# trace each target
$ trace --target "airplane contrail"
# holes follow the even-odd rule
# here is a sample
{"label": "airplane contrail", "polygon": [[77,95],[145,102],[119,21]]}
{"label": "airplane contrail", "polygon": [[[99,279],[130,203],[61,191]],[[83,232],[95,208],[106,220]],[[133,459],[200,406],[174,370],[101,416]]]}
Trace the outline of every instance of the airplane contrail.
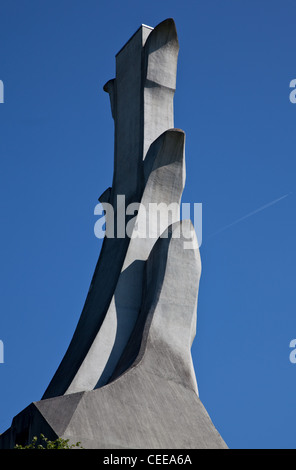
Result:
{"label": "airplane contrail", "polygon": [[292,193],[288,193],[268,203],[249,213],[244,216],[225,226],[221,228],[217,231],[209,235],[209,237],[211,237],[229,228],[246,219],[271,206],[284,199],[289,195]]}

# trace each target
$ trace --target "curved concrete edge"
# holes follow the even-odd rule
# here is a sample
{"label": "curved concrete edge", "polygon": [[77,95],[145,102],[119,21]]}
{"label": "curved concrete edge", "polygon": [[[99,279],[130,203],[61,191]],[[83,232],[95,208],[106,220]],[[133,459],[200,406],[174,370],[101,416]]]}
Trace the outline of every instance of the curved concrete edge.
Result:
{"label": "curved concrete edge", "polygon": [[190,220],[176,222],[169,227],[164,238],[160,237],[154,246],[146,263],[145,270],[143,297],[140,314],[130,339],[110,381],[117,379],[128,370],[139,366],[148,372],[182,384],[198,393],[196,379],[191,356],[191,345],[196,333],[196,314],[199,282],[201,273],[201,262],[198,248],[190,250],[184,248],[184,241],[196,241],[195,231]]}
{"label": "curved concrete edge", "polygon": [[[157,239],[170,223],[180,219],[180,202],[183,190],[184,152],[184,133],[179,130],[172,129],[163,133],[159,138],[155,146],[151,146],[157,153],[154,157],[154,162],[142,197],[138,215],[130,222],[134,224],[131,233],[131,239],[117,284],[107,312],[93,342],[65,393],[74,393],[84,390],[88,390],[105,385],[112,374],[129,338],[139,314],[143,282],[144,263]],[[172,204],[173,210],[168,214],[168,218],[161,216],[159,221],[157,217],[157,211],[162,210],[159,200],[164,206]],[[150,204],[155,204],[154,208],[150,210]],[[155,217],[150,217],[154,209]],[[134,235],[137,230],[138,236]],[[161,225],[154,225],[158,224],[161,220]]]}
{"label": "curved concrete edge", "polygon": [[149,35],[145,44],[144,48],[146,80],[155,84],[174,90],[176,89],[176,84],[177,62],[179,50],[179,44],[175,22],[172,18],[168,18],[157,25]]}
{"label": "curved concrete edge", "polygon": [[[191,356],[191,346],[196,333],[196,315],[199,285],[201,270],[201,263],[195,231],[190,220],[183,220],[170,226],[165,238],[161,237],[155,246],[148,263],[146,271],[145,293],[143,310],[147,312],[147,319],[143,334],[143,339],[138,358],[141,364],[147,371],[182,384],[198,393],[195,374]],[[196,249],[186,249],[184,244],[189,241],[193,241]],[[160,265],[159,259],[167,260],[165,267]]]}
{"label": "curved concrete edge", "polygon": [[[147,184],[150,174],[158,168],[166,164],[165,158],[167,154],[167,159],[171,159],[173,154],[176,154],[175,146],[182,146],[182,151],[184,154],[185,148],[185,140],[186,134],[182,129],[176,128],[171,128],[164,131],[161,135],[156,138],[150,146],[145,159],[142,166],[142,186],[145,188]],[[182,184],[184,189],[185,183],[185,174],[186,170],[185,165],[185,153],[183,156],[183,169],[182,167],[183,177]],[[165,152],[161,150],[165,145],[170,147],[170,151]],[[156,157],[162,153],[163,154],[161,159]],[[160,203],[161,201],[157,201]]]}
{"label": "curved concrete edge", "polygon": [[[68,347],[58,367],[44,393],[41,399],[46,399],[62,395],[64,394],[71,383],[83,361],[96,335],[102,324],[109,307],[121,270],[130,240],[125,238],[119,239],[104,238],[101,250],[90,284],[84,305]],[[110,266],[110,258],[113,262]]]}

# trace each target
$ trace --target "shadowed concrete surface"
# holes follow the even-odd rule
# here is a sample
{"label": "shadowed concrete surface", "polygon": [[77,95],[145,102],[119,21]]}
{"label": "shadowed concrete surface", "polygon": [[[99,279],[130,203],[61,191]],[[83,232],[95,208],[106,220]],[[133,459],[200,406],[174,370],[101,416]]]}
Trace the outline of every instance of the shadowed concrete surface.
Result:
{"label": "shadowed concrete surface", "polygon": [[145,265],[144,295],[142,296],[141,313],[115,374],[108,384],[101,388],[86,392],[80,392],[35,402],[14,419],[11,429],[2,438],[2,442],[8,447],[21,438],[31,438],[41,432],[53,438],[59,436],[74,442],[80,441],[83,448],[134,448],[158,448],[226,448],[226,445],[214,426],[198,397],[195,376],[190,353],[191,344],[195,335],[197,292],[201,268],[198,250],[184,249],[184,242],[196,237],[190,221],[175,222],[168,229],[168,236],[157,240]]}
{"label": "shadowed concrete surface", "polygon": [[[168,202],[181,198],[183,187],[177,192],[173,184],[176,178],[184,182],[185,165],[183,152],[184,136],[179,136],[177,129],[171,136],[166,133],[174,127],[173,102],[176,80],[176,70],[179,47],[174,20],[167,19],[155,28],[142,25],[116,56],[116,78],[108,82],[103,88],[109,93],[115,128],[114,173],[111,190],[104,193],[101,198],[108,201],[114,207],[115,236],[120,229],[116,224],[117,215],[121,208],[117,207],[118,195],[125,197],[126,204],[142,202],[143,191],[155,191],[158,196],[156,202]],[[116,307],[114,301],[114,294],[123,266],[127,262],[126,255],[130,242],[130,237],[116,238],[105,238],[84,307],[69,347],[43,397],[46,398],[82,390],[91,390],[99,380],[104,370],[104,375],[101,379],[101,384],[105,383],[112,363],[108,359],[116,337]],[[172,167],[158,184],[158,189],[154,183],[159,176],[152,175],[151,185],[147,185],[151,171],[159,167],[158,174],[164,173],[162,167],[168,165]],[[174,160],[177,150],[179,160],[183,158],[183,175],[179,177],[179,170],[174,175]],[[174,139],[179,141],[171,156],[169,146],[174,147]],[[131,217],[127,215],[123,222],[124,227],[130,221]],[[123,328],[122,335],[128,339],[128,334]],[[135,291],[129,290],[130,296],[137,295]],[[142,245],[149,244],[149,240],[143,240]],[[140,259],[145,258],[144,249]]]}
{"label": "shadowed concrete surface", "polygon": [[[198,396],[198,388],[191,356],[191,347],[196,331],[196,315],[201,264],[196,234],[190,220],[180,221],[180,203],[185,183],[185,133],[174,127],[173,101],[175,90],[179,45],[174,20],[167,19],[154,28],[142,25],[116,55],[116,77],[105,84],[104,89],[109,95],[115,131],[114,168],[112,187],[106,189],[99,199],[106,212],[106,234],[82,313],[66,353],[40,401],[31,404],[14,418],[10,429],[0,436],[0,448],[12,448],[16,444],[26,444],[41,433],[50,439],[61,437],[73,443],[80,441],[84,448],[184,449],[201,448],[228,448],[215,428]],[[114,219],[107,213],[108,204],[114,209]]]}
{"label": "shadowed concrete surface", "polygon": [[[142,294],[143,276],[143,267],[153,245],[157,239],[166,228],[169,223],[180,219],[180,209],[179,205],[184,185],[184,132],[175,129],[164,132],[151,147],[154,155],[154,162],[144,191],[136,220],[138,237],[130,240],[121,272],[111,302],[100,329],[87,354],[66,393],[72,393],[83,390],[91,390],[97,385],[102,385],[106,384],[116,365],[130,336],[139,313]],[[152,213],[157,211],[159,201],[167,205],[175,202],[173,213],[169,214],[171,221],[167,220],[166,214],[160,210],[159,219]],[[146,236],[146,232],[150,233],[150,237]],[[154,207],[149,205],[155,203]]]}

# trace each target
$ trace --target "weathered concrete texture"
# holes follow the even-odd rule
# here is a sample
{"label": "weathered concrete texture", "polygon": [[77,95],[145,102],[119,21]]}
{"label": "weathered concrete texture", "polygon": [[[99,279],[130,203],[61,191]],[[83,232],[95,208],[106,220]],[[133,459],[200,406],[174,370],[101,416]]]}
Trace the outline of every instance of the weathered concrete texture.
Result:
{"label": "weathered concrete texture", "polygon": [[[114,209],[115,223],[115,234],[118,234],[117,215],[120,208],[117,207],[117,195],[125,195],[126,204],[143,202],[147,205],[149,201],[147,196],[143,199],[144,190],[154,196],[153,201],[157,203],[180,201],[185,179],[184,138],[182,131],[172,131],[170,136],[166,132],[174,126],[173,101],[176,82],[176,70],[179,47],[175,25],[172,18],[164,21],[154,28],[142,25],[116,56],[116,78],[108,82],[104,88],[110,95],[111,107],[115,128],[114,172],[112,187],[103,193],[100,200],[111,203]],[[67,351],[43,396],[47,398],[78,391],[90,390],[99,382],[102,386],[110,375],[128,338],[138,312],[134,300],[127,316],[123,315],[123,305],[118,294],[119,289],[123,294],[123,284],[133,300],[138,296],[132,286],[133,281],[139,287],[141,276],[141,262],[146,259],[154,243],[143,239],[135,251],[135,241],[130,248],[130,237],[122,238],[105,238],[82,313]],[[124,227],[134,218],[128,214],[123,222]],[[133,263],[134,270],[126,270],[128,264]],[[177,150],[179,151],[179,163],[174,160]],[[176,142],[176,151],[173,139],[182,141],[181,146]],[[178,169],[182,158],[182,176]],[[180,219],[177,215],[167,223]],[[149,178],[151,171],[159,173],[151,176],[150,183]],[[157,237],[161,234],[159,227]]]}
{"label": "weathered concrete texture", "polygon": [[192,240],[196,242],[195,234],[190,220],[171,224],[165,238],[160,237],[154,246],[145,265],[145,277],[140,316],[116,373],[118,376],[103,387],[92,391],[76,393],[36,402],[15,418],[11,428],[4,437],[6,446],[13,446],[17,439],[18,430],[22,429],[28,437],[37,432],[63,437],[73,443],[80,441],[84,448],[180,449],[203,448],[228,448],[213,425],[197,394],[195,376],[191,359],[191,344],[195,334],[195,312],[197,301],[197,288],[200,279],[201,265],[198,250],[184,249],[184,241]]}

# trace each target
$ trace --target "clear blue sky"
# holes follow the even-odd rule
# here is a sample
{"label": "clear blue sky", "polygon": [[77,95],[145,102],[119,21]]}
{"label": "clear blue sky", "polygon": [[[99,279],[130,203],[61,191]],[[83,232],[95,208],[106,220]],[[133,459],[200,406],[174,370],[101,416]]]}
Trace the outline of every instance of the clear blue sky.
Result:
{"label": "clear blue sky", "polygon": [[113,126],[108,97],[101,87],[115,74],[115,54],[142,23],[152,26],[171,16],[176,22],[180,45],[175,103],[175,126],[186,131],[186,154],[187,178],[183,201],[203,203],[202,273],[197,314],[197,334],[192,351],[201,398],[216,427],[231,448],[296,448],[295,428],[296,420],[295,390],[296,386],[296,365],[289,361],[289,342],[296,337],[296,312],[295,191],[296,105],[289,101],[289,82],[296,77],[295,40],[296,5],[294,0],[185,0],[181,1],[97,0],[0,0],[0,76],[5,88],[5,103],[0,105],[1,208],[0,337],[4,344],[4,364],[0,364],[0,433],[9,427],[13,417],[30,403],[40,399],[66,351],[81,312],[101,246],[93,231],[97,217],[93,213],[98,197],[113,181]]}

